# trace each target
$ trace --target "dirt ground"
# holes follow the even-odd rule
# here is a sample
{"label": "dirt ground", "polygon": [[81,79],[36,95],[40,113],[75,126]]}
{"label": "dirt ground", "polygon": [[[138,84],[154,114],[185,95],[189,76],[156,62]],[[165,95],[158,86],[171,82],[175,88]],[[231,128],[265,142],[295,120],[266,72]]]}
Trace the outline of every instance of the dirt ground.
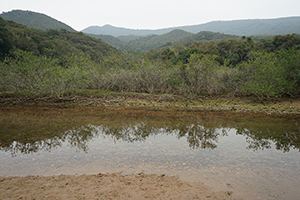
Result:
{"label": "dirt ground", "polygon": [[44,106],[67,107],[97,107],[116,106],[137,108],[140,107],[151,107],[156,109],[166,107],[176,107],[177,109],[196,110],[217,110],[215,111],[226,110],[236,112],[250,112],[272,114],[300,114],[300,96],[293,97],[269,98],[257,99],[259,98],[253,96],[245,97],[235,97],[231,95],[215,96],[206,97],[202,96],[186,97],[179,95],[173,95],[163,94],[153,95],[141,93],[121,93],[111,94],[105,91],[104,92],[100,90],[99,94],[95,92],[99,90],[91,91],[88,90],[77,95],[75,94],[58,97],[54,96],[25,96],[7,93],[0,93],[0,107],[15,106]]}
{"label": "dirt ground", "polygon": [[182,181],[176,178],[163,175],[157,176],[159,175],[141,173],[134,175],[122,175],[121,173],[101,174],[94,175],[76,175],[44,176],[10,177],[0,177],[0,199],[73,199],[166,199],[170,200],[181,199],[201,199],[199,200],[210,199],[221,200],[228,199],[232,199],[232,191],[213,191],[207,186],[200,182],[196,182],[194,183]]}

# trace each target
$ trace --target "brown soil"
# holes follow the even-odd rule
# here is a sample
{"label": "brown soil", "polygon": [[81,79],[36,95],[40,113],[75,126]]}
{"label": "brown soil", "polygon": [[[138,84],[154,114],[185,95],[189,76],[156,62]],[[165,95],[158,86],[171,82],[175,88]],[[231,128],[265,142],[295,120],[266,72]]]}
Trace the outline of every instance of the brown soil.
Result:
{"label": "brown soil", "polygon": [[108,106],[139,107],[152,107],[160,109],[164,107],[173,107],[185,110],[218,110],[216,111],[224,110],[236,112],[249,112],[273,114],[300,114],[300,96],[294,97],[269,98],[261,99],[252,96],[248,97],[236,97],[228,95],[207,97],[203,96],[186,96],[162,94],[155,95],[153,94],[124,93],[110,94],[100,94],[94,95],[93,93],[89,94],[80,93],[79,95],[74,94],[63,96],[25,96],[14,94],[4,93],[0,93],[0,107],[15,106],[44,106],[67,107],[103,107]]}
{"label": "brown soil", "polygon": [[0,177],[0,199],[170,199],[204,199],[232,199],[232,191],[227,191],[219,192],[213,191],[207,186],[200,182],[191,183],[179,180],[175,177],[170,177],[163,175],[149,175],[142,173],[135,175],[122,175],[121,173],[101,174],[95,175],[65,175],[44,177],[44,176],[10,177]]}

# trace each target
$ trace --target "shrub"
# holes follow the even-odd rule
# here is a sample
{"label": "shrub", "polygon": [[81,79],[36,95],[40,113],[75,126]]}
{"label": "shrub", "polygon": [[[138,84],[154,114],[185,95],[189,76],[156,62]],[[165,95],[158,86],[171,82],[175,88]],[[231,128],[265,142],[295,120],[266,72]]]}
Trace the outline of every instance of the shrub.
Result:
{"label": "shrub", "polygon": [[282,50],[280,51],[276,54],[278,58],[278,65],[282,67],[285,71],[286,75],[286,79],[288,83],[288,86],[287,91],[295,93],[299,93],[300,91],[300,50],[290,49],[288,50]]}
{"label": "shrub", "polygon": [[14,58],[9,58],[0,64],[1,90],[18,91],[30,91],[36,94],[45,94],[47,93],[59,95],[68,90],[76,88],[85,88],[88,82],[87,69],[87,59],[83,58],[83,56],[78,56],[74,55],[67,60],[65,67],[59,65],[58,59],[52,58],[45,56],[36,56],[29,52],[19,50],[14,52]]}
{"label": "shrub", "polygon": [[196,54],[192,54],[189,60],[189,63],[181,66],[180,71],[180,75],[182,82],[182,89],[188,92],[188,93],[199,94],[201,93],[210,94],[222,93],[226,91],[225,85],[227,84],[225,76],[230,79],[230,73],[226,73],[235,69],[231,69],[225,66],[220,66],[216,60],[216,56],[212,55],[206,55],[200,56]]}
{"label": "shrub", "polygon": [[288,83],[286,79],[286,73],[283,67],[279,65],[279,63],[275,53],[253,52],[252,51],[251,58],[248,62],[244,62],[238,65],[240,72],[239,78],[240,86],[240,93],[248,95],[253,94],[260,98],[264,97],[264,96],[268,97],[281,95],[285,92],[288,87]]}

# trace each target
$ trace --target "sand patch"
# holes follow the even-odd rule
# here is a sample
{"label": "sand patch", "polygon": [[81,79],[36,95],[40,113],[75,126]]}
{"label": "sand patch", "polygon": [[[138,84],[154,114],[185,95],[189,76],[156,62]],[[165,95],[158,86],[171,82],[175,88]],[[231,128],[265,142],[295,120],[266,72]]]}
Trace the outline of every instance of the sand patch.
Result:
{"label": "sand patch", "polygon": [[171,200],[180,199],[232,199],[232,191],[227,191],[219,192],[213,191],[207,186],[200,182],[191,183],[180,180],[175,177],[172,177],[163,175],[159,176],[157,175],[140,173],[136,175],[123,175],[120,173],[112,173],[110,174],[84,175],[37,176],[17,177],[0,177],[0,199],[173,199]]}

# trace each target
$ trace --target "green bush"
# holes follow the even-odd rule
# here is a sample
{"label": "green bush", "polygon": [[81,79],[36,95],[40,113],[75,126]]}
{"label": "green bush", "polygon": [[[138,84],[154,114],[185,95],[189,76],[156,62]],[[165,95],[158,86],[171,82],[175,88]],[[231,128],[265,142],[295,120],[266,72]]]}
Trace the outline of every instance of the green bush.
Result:
{"label": "green bush", "polygon": [[201,56],[196,54],[192,54],[189,59],[188,64],[185,64],[180,67],[180,75],[182,82],[181,89],[189,93],[194,94],[213,94],[222,93],[227,91],[225,80],[227,75],[227,79],[231,71],[236,69],[231,69],[225,66],[221,66],[216,60],[217,56],[213,55],[205,55]]}
{"label": "green bush", "polygon": [[87,63],[90,62],[82,56],[78,56],[74,55],[68,59],[65,68],[59,65],[58,59],[53,58],[49,58],[45,56],[36,56],[29,52],[19,50],[14,52],[14,58],[8,58],[0,64],[0,89],[3,91],[29,91],[38,94],[54,94],[59,95],[68,90],[79,88],[85,88],[88,83],[87,69],[88,69]]}
{"label": "green bush", "polygon": [[168,87],[168,83],[165,81],[168,76],[167,71],[160,68],[155,65],[151,65],[145,66],[136,67],[132,69],[128,70],[120,68],[116,69],[112,68],[102,73],[95,77],[94,89],[101,89],[117,91],[135,92],[156,93],[162,93],[166,91]]}
{"label": "green bush", "polygon": [[279,96],[287,91],[289,85],[286,78],[286,72],[284,68],[279,65],[278,59],[274,53],[266,53],[256,51],[258,52],[252,52],[250,60],[248,62],[244,62],[238,65],[240,72],[239,78],[240,86],[240,93],[246,95],[253,94],[260,98],[264,97]]}
{"label": "green bush", "polygon": [[116,91],[155,93],[163,93],[182,94],[186,95],[193,94],[197,95],[202,94],[206,95],[223,94],[246,95],[255,95],[260,98],[267,97],[279,96],[283,94],[298,94],[300,89],[300,54],[299,50],[290,49],[272,52],[253,51],[247,54],[248,61],[244,61],[240,63],[234,68],[228,65],[229,60],[224,59],[221,65],[218,60],[220,55],[208,54],[200,54],[197,52],[190,54],[186,63],[179,61],[177,64],[155,60],[146,57],[142,54],[127,51],[123,54],[118,54],[108,57],[104,57],[102,61],[97,64],[89,57],[84,54],[76,54],[64,56],[64,60],[50,56],[36,55],[30,52],[20,50],[16,50],[12,55],[12,57],[6,58],[0,64],[0,91],[28,91],[34,94],[60,95],[70,90],[79,89],[100,89]]}
{"label": "green bush", "polygon": [[278,61],[278,65],[282,66],[286,73],[286,77],[288,84],[289,88],[286,90],[292,93],[299,93],[300,91],[300,51],[293,48],[292,49],[286,50],[282,50],[277,53]]}

